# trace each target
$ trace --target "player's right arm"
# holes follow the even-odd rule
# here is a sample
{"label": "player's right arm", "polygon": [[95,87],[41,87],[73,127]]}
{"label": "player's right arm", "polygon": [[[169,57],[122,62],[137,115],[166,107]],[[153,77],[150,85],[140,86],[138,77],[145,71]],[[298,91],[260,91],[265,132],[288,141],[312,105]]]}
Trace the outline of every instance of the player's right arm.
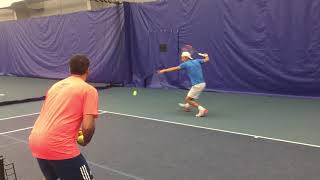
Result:
{"label": "player's right arm", "polygon": [[92,87],[90,87],[86,92],[84,100],[84,108],[83,119],[81,129],[84,137],[84,141],[83,146],[86,146],[91,140],[94,134],[95,130],[95,120],[98,116],[98,93],[96,89]]}
{"label": "player's right arm", "polygon": [[85,114],[83,118],[81,130],[82,130],[84,138],[84,142],[83,146],[86,146],[91,140],[94,134],[95,130],[95,120],[96,116],[95,115]]}
{"label": "player's right arm", "polygon": [[168,69],[163,69],[158,71],[158,74],[161,74],[169,72],[176,71],[180,70],[182,68],[179,66],[175,66],[177,67],[166,68]]}
{"label": "player's right arm", "polygon": [[209,55],[206,53],[197,53],[201,56],[205,58],[203,59],[205,63],[209,61]]}

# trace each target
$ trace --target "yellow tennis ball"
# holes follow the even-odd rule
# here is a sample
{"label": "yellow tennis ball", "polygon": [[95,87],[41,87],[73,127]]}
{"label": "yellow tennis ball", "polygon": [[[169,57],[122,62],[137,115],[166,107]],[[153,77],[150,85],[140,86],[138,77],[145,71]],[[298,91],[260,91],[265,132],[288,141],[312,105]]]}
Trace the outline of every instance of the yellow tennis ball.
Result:
{"label": "yellow tennis ball", "polygon": [[135,90],[134,90],[132,95],[135,96],[137,95],[137,91]]}
{"label": "yellow tennis ball", "polygon": [[78,136],[77,141],[78,144],[83,145],[84,143],[84,137],[85,136],[82,135]]}

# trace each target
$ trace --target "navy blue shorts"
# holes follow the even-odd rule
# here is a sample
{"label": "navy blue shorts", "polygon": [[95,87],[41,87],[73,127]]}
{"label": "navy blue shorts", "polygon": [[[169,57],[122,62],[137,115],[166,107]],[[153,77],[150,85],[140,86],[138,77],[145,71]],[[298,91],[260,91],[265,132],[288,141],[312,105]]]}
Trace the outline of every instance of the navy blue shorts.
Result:
{"label": "navy blue shorts", "polygon": [[42,172],[46,179],[47,180],[57,180],[58,178],[61,180],[92,180],[93,176],[86,161],[84,157],[83,157],[81,153],[80,155],[70,159],[60,160],[51,160],[37,159],[39,165]]}

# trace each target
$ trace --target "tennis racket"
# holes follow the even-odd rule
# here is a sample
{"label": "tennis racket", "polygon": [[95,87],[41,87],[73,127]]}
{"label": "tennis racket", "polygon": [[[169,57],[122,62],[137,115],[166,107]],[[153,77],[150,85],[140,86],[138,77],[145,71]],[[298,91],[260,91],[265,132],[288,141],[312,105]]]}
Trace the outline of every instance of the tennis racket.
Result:
{"label": "tennis racket", "polygon": [[194,48],[193,47],[192,45],[186,44],[181,47],[181,52],[188,52],[192,55],[196,52],[198,51]]}
{"label": "tennis racket", "polygon": [[186,44],[181,47],[181,52],[188,52],[192,55],[191,56],[196,53],[200,56],[204,57],[208,54],[202,53],[201,53],[195,49],[192,45],[188,44]]}

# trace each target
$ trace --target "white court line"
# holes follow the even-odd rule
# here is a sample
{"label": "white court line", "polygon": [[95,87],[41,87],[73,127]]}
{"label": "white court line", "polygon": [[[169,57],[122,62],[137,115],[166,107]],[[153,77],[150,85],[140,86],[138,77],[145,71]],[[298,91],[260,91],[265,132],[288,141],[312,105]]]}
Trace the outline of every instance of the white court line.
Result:
{"label": "white court line", "polygon": [[[0,121],[2,121],[12,119],[23,117],[32,116],[33,115],[37,115],[41,113],[39,112],[35,113],[34,113],[22,115],[9,117],[5,118],[1,118]],[[102,110],[98,110],[98,111],[100,115],[102,112],[102,115],[104,111]]]}
{"label": "white court line", "polygon": [[5,137],[15,140],[16,142],[25,143],[23,144],[28,144],[28,142],[24,140],[17,138],[7,135],[2,135]]}
{"label": "white court line", "polygon": [[102,165],[89,161],[87,161],[89,165],[90,164],[94,166],[98,167],[102,169],[116,173],[121,175],[124,176],[137,180],[144,180],[143,178],[139,177],[126,173],[122,171],[116,170],[106,166]]}
{"label": "white court line", "polygon": [[[263,139],[271,140],[281,142],[306,146],[320,148],[320,145],[309,144],[305,143],[298,142],[285,140],[283,139],[272,138],[263,136],[256,135],[231,131],[219,129],[205,127],[182,123],[175,122],[164,120],[153,118],[146,117],[133,115],[108,111],[99,110],[99,114],[103,114],[107,113],[112,114],[124,116],[137,118],[141,119],[145,119],[154,121],[161,122],[178,125],[196,128],[210,130],[215,131],[222,132],[239,135],[246,136]],[[16,132],[27,130],[27,129],[31,129],[33,127],[26,127],[28,128],[24,128],[11,131],[5,132],[0,133],[0,135],[13,133]],[[12,117],[1,119],[0,120],[0,121],[3,120],[11,119],[21,117],[29,116],[33,115],[38,114],[40,113],[32,113],[34,114],[29,114],[25,115]]]}
{"label": "white court line", "polygon": [[0,135],[10,134],[11,133],[23,131],[30,129],[34,128],[33,127],[33,126],[29,127],[28,127],[14,130],[0,133]]}
{"label": "white court line", "polygon": [[[29,127],[28,127],[14,130],[0,133],[0,135],[10,134],[11,133],[23,131],[30,129],[34,128],[33,127],[33,126]],[[40,113],[31,113],[33,114],[29,114],[17,116],[11,117],[0,119],[0,121],[5,120],[7,120],[21,117],[25,117],[35,115]],[[98,114],[101,115],[99,114],[103,114],[107,113],[101,110],[100,109]]]}
{"label": "white court line", "polygon": [[320,145],[317,145],[304,143],[292,141],[290,141],[282,139],[273,138],[262,136],[252,134],[242,133],[225,130],[212,128],[194,125],[181,123],[175,122],[159,119],[133,115],[120,113],[109,111],[103,111],[103,113],[106,113],[118,115],[132,117],[141,119],[145,119],[154,121],[161,122],[178,125],[196,128],[209,130],[227,133],[239,135],[252,137],[257,138],[270,140],[274,141],[283,142],[287,143],[300,145],[313,147],[320,148]]}
{"label": "white court line", "polygon": [[34,113],[22,115],[9,117],[0,119],[0,121],[2,121],[12,119],[23,117],[32,116],[33,115],[37,115],[40,113],[38,112],[36,113]]}

